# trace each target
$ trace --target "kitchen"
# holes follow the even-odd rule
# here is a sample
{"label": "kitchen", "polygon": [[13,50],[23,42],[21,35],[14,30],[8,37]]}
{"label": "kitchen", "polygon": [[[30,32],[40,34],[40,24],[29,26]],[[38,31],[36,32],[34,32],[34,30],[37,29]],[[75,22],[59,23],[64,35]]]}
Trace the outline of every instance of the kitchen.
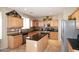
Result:
{"label": "kitchen", "polygon": [[[21,45],[21,44],[25,44],[25,42],[27,47],[30,45],[27,43],[26,37],[28,37],[28,36],[30,37],[31,36],[31,37],[35,35],[36,37],[37,33],[40,33],[41,32],[41,33],[44,33],[45,32],[45,33],[48,33],[50,31],[52,32],[50,33],[51,36],[49,37],[53,39],[56,39],[57,40],[57,32],[59,30],[50,27],[50,25],[48,27],[45,28],[43,27],[45,22],[45,26],[47,23],[46,22],[49,22],[47,20],[44,22],[44,20],[41,21],[35,19],[35,20],[30,21],[31,21],[33,26],[31,28],[26,28],[27,26],[24,26],[25,28],[22,28],[23,25],[23,21],[28,22],[29,23],[29,18],[24,18],[24,20],[18,18],[18,19],[15,19],[15,21],[14,21],[14,18],[12,22],[12,17],[8,16],[9,19],[8,19],[7,24],[8,24],[8,29],[9,31],[8,31],[8,34],[9,36],[8,36],[8,39],[9,39],[9,48],[13,49],[13,48],[15,48]],[[57,20],[54,20],[54,21],[53,20],[51,24],[53,24],[54,26],[53,27],[57,28]],[[43,24],[39,28],[38,23]],[[53,35],[56,36],[56,37],[52,37]],[[46,17],[46,18],[49,18],[49,16]],[[24,24],[24,25],[27,25],[27,23]],[[28,27],[31,25],[29,24]],[[12,12],[15,12],[15,11],[12,11]],[[16,39],[16,41],[13,40]],[[56,23],[56,25],[54,23]],[[54,32],[56,33],[54,34]],[[28,19],[26,20],[26,19]],[[18,21],[18,20],[20,20]],[[12,23],[14,23],[12,24]],[[41,29],[39,30],[39,29]],[[21,34],[19,35],[19,34]],[[42,37],[40,39],[42,38]],[[11,12],[10,13],[11,13]],[[51,18],[50,18],[51,19]],[[51,21],[50,21],[51,22]],[[16,22],[17,22],[17,23]],[[42,22],[42,23],[41,23]],[[43,22],[44,22],[44,23]],[[15,24],[14,24],[15,23]],[[49,27],[49,28],[48,27]],[[22,29],[21,28],[22,28]],[[14,31],[14,32],[13,31]],[[13,32],[13,33],[12,32]],[[12,34],[11,33],[12,33]],[[13,33],[14,33],[14,34]],[[42,35],[42,34],[41,34]],[[38,36],[39,37],[39,36]],[[35,38],[34,38],[35,39]],[[39,38],[38,38],[39,39]],[[13,43],[13,44],[12,43]],[[42,48],[43,48],[43,47]]]}
{"label": "kitchen", "polygon": [[[2,14],[6,16],[2,17],[5,19],[6,17],[6,22],[8,22],[4,25],[6,26],[6,30],[5,31],[5,27],[3,31],[7,33],[5,35],[6,39],[7,42],[5,43],[7,44],[2,51],[6,51],[4,52],[10,51],[8,52],[12,51],[11,52],[13,51],[18,52],[17,48],[21,49],[18,47],[22,47],[21,46],[25,49],[23,50],[21,51],[24,52],[22,51],[26,52],[24,51],[31,52],[52,52],[53,49],[53,52],[61,52],[62,48],[62,41],[61,43],[62,39],[61,37],[62,33],[61,28],[61,23],[62,19],[74,20],[78,19],[79,19],[79,17],[77,13],[79,13],[79,9],[77,8],[71,8],[70,6],[70,9],[64,8],[65,7],[60,8],[56,7],[56,8],[30,8],[32,7],[26,8],[18,8],[20,7],[12,8],[13,7],[9,8],[5,7],[7,8],[2,8],[4,13]],[[79,20],[75,21],[77,22],[76,25],[78,33],[77,31],[78,35],[79,33],[78,28],[79,30],[78,23],[79,25],[78,21]],[[77,11],[76,15],[74,15],[75,13],[74,11],[76,10],[77,9],[76,13]],[[40,11],[39,13],[40,9],[43,10],[41,11],[42,13],[40,13]],[[68,45],[69,49],[71,46]],[[38,14],[33,14],[36,12]],[[66,11],[65,9],[67,9],[67,13]],[[43,15],[43,11],[45,13]],[[51,13],[50,11],[51,11],[53,12]],[[56,12],[55,13],[54,15],[53,13]],[[55,46],[53,45],[54,43],[55,45]],[[63,15],[62,13],[63,10]],[[6,11],[7,10],[9,11]],[[53,14],[53,17],[52,15]],[[60,50],[57,50],[58,49]]]}

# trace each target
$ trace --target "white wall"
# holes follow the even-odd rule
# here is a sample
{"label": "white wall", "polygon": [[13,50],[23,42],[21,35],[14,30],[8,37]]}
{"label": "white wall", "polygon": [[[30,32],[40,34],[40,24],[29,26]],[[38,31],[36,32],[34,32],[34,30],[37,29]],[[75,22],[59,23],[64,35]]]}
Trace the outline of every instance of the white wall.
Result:
{"label": "white wall", "polygon": [[0,11],[0,39],[2,39],[2,13]]}
{"label": "white wall", "polygon": [[6,13],[10,11],[11,11],[11,9],[5,8],[0,8],[0,10],[2,13],[2,37],[1,44],[1,48],[0,49],[3,49],[8,48],[8,44],[7,35],[7,18],[5,14]]}

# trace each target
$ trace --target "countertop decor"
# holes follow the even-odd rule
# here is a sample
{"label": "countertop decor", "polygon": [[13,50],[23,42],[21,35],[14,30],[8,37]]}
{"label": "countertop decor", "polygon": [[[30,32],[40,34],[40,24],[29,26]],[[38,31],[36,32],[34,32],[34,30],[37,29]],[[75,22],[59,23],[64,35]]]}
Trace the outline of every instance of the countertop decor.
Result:
{"label": "countertop decor", "polygon": [[21,16],[14,10],[12,11],[11,11],[5,14],[8,16],[18,17],[21,18]]}

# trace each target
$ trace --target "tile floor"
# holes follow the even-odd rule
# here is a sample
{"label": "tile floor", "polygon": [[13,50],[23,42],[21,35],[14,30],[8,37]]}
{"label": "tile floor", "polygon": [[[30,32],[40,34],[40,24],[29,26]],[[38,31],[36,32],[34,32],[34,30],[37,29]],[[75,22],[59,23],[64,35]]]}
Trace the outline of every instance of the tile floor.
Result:
{"label": "tile floor", "polygon": [[[48,45],[44,52],[61,52],[61,44],[59,43],[62,43],[57,40],[53,40],[49,39],[48,41]],[[25,44],[15,49],[5,49],[0,52],[26,52],[25,45]]]}
{"label": "tile floor", "polygon": [[48,40],[48,45],[46,49],[45,48],[45,52],[61,52],[61,44],[59,43],[62,43],[57,40],[50,40],[52,39]]}

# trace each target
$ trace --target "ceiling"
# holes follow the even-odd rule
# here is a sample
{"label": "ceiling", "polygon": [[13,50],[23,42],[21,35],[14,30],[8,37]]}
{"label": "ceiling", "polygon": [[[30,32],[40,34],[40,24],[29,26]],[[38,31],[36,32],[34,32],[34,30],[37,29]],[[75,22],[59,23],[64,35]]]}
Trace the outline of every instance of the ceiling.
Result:
{"label": "ceiling", "polygon": [[66,13],[67,15],[67,13],[70,14],[77,8],[75,7],[9,7],[12,9],[20,12],[26,14],[30,15],[34,17],[38,17],[49,16],[55,16]]}

